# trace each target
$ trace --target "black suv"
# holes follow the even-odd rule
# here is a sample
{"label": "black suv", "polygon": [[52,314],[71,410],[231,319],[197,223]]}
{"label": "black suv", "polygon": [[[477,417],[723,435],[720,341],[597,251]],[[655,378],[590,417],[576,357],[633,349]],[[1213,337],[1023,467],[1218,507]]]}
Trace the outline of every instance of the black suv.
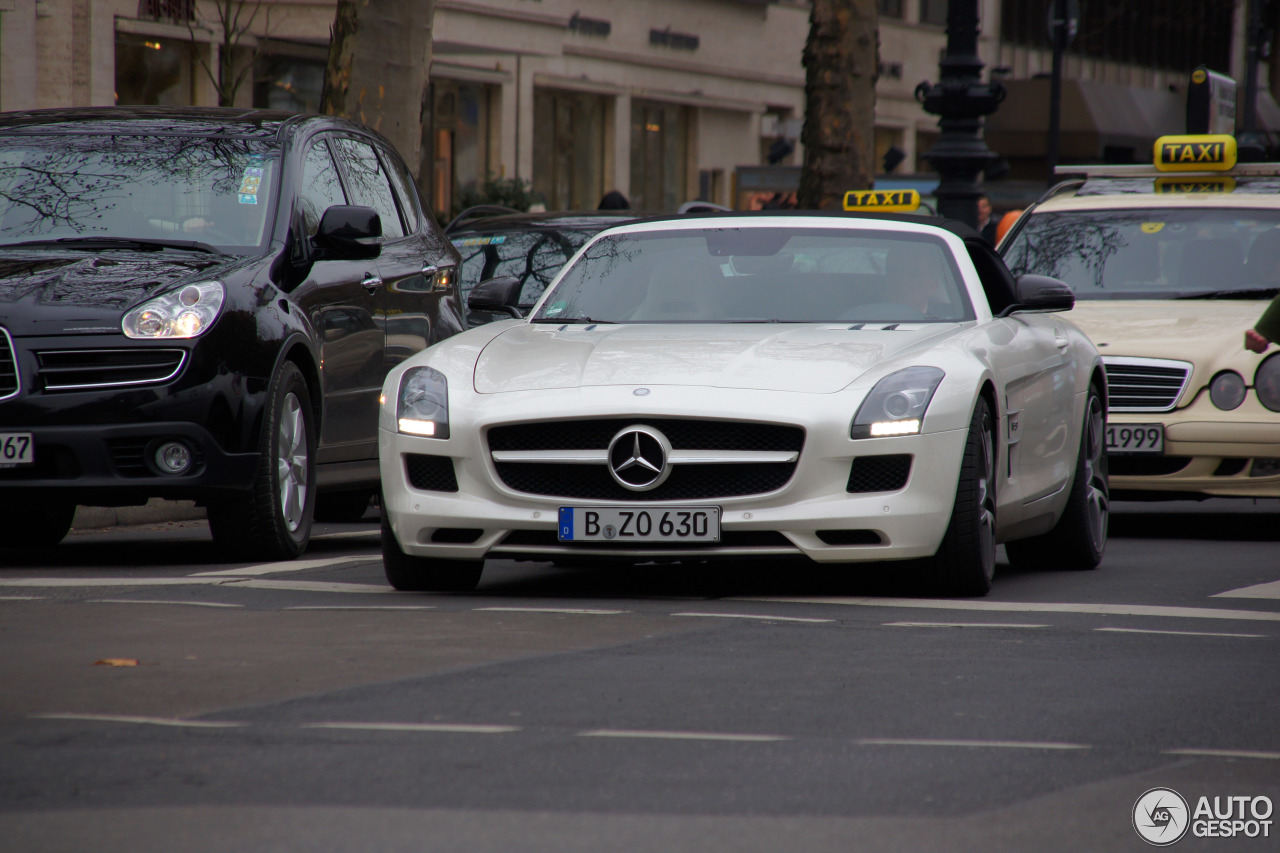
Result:
{"label": "black suv", "polygon": [[436,226],[402,160],[382,137],[355,123],[331,117],[228,109],[176,108],[101,108],[0,114],[0,547],[52,545],[66,536],[76,507],[138,505],[153,497],[194,500],[206,507],[213,539],[233,555],[249,559],[289,559],[307,548],[313,518],[360,517],[379,486],[376,434],[379,391],[388,370],[410,355],[466,327],[455,275],[460,257]]}

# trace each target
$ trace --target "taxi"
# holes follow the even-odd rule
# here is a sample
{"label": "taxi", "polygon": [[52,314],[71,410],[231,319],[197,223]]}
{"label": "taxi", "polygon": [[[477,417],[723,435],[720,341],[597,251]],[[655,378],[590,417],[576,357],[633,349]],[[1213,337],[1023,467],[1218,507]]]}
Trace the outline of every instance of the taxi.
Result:
{"label": "taxi", "polygon": [[1065,179],[1024,213],[999,248],[1012,273],[1048,275],[1070,284],[1077,301],[1070,319],[1091,337],[1103,355],[1109,386],[1107,441],[1112,496],[1123,500],[1280,496],[1280,351],[1257,354],[1244,349],[1243,338],[1280,290],[1280,163],[1238,163],[1236,140],[1228,135],[1183,136],[1157,139],[1151,165],[1058,167]]}

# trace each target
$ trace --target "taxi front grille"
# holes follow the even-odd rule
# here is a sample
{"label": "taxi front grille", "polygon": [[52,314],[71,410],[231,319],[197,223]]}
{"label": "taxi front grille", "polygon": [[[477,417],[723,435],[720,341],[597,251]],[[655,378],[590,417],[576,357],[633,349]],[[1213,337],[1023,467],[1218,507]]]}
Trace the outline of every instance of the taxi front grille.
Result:
{"label": "taxi front grille", "polygon": [[5,329],[0,328],[0,400],[16,396],[19,390],[19,376],[17,366],[17,361],[11,337]]}
{"label": "taxi front grille", "polygon": [[71,391],[153,384],[167,381],[178,375],[186,361],[186,350],[141,347],[134,349],[96,349],[41,351],[36,352],[41,388],[46,391]]}
{"label": "taxi front grille", "polygon": [[1182,395],[1191,376],[1192,364],[1175,360],[1117,357],[1104,358],[1109,392],[1109,412],[1164,412],[1173,410]]}

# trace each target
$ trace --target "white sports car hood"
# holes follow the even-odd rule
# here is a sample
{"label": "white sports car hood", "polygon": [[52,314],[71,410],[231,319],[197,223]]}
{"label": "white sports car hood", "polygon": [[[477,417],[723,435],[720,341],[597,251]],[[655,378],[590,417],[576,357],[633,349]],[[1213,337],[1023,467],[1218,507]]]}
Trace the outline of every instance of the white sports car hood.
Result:
{"label": "white sports car hood", "polygon": [[884,331],[879,324],[857,331],[845,325],[790,325],[768,324],[714,325],[575,325],[567,326],[520,324],[496,336],[478,355],[473,383],[478,394],[613,385],[669,385],[824,393],[840,391],[877,363],[913,349],[934,345],[960,328],[957,324],[902,324]]}

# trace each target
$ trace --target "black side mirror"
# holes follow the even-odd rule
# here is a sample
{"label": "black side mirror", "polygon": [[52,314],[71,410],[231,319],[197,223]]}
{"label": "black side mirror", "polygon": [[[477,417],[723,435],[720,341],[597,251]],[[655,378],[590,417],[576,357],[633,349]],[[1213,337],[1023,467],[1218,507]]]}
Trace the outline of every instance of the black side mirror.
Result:
{"label": "black side mirror", "polygon": [[378,257],[381,250],[380,239],[383,233],[379,213],[371,207],[343,205],[335,205],[326,209],[321,219],[317,233],[313,238],[313,243],[320,251],[318,259],[366,259]]}
{"label": "black side mirror", "polygon": [[1028,311],[1050,312],[1072,310],[1075,301],[1073,292],[1069,286],[1062,281],[1046,276],[1027,274],[1018,278],[1016,282],[1016,301],[1001,312],[999,316],[1007,316],[1015,312]]}
{"label": "black side mirror", "polygon": [[467,306],[469,311],[476,312],[506,313],[515,318],[520,318],[524,316],[519,308],[518,303],[523,284],[520,278],[509,276],[499,276],[482,281],[475,285],[468,295]]}

